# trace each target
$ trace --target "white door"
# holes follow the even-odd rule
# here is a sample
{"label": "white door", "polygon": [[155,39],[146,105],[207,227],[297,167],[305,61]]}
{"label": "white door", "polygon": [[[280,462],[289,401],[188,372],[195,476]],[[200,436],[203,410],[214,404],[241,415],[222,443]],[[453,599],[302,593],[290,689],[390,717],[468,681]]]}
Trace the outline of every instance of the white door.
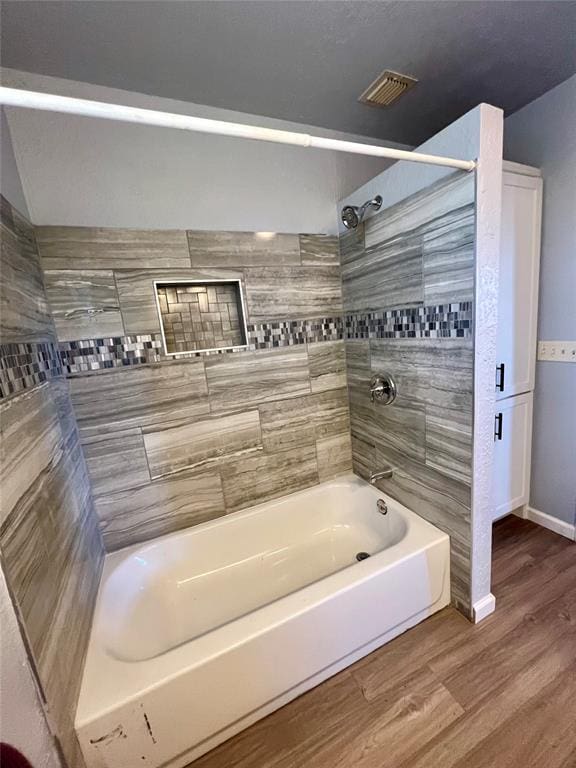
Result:
{"label": "white door", "polygon": [[498,400],[533,390],[536,354],[538,292],[542,188],[542,178],[503,172],[503,186],[498,319],[496,389]]}
{"label": "white door", "polygon": [[502,517],[517,508],[528,503],[529,497],[533,393],[516,396],[496,403],[495,426],[494,471],[495,519]]}

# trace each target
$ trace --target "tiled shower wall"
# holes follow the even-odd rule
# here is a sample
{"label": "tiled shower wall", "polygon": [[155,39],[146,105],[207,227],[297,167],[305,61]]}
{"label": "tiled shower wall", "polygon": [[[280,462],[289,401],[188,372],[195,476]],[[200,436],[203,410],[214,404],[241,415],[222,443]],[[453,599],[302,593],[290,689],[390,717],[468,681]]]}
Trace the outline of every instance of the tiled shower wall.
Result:
{"label": "tiled shower wall", "polygon": [[[368,219],[364,225],[340,238],[346,336],[346,349],[354,471],[366,478],[372,469],[393,466],[393,479],[381,481],[378,487],[451,535],[451,573],[453,602],[468,616],[470,611],[471,487],[473,364],[472,315],[474,259],[475,203],[473,174],[455,174]],[[385,372],[394,375],[399,395],[391,407],[373,406],[368,396],[370,375]]]}
{"label": "tiled shower wall", "polygon": [[[352,468],[343,335],[341,281],[337,238],[324,236],[42,227],[36,231],[50,305],[54,315],[64,369],[69,377],[73,402],[94,493],[95,505],[106,548],[112,550],[204,521],[320,482]],[[153,281],[216,280],[240,280],[247,310],[248,350],[168,357],[163,353]]]}
{"label": "tiled shower wall", "polygon": [[0,402],[2,495],[0,513],[0,547],[3,567],[50,718],[68,766],[80,768],[83,764],[72,725],[104,551],[96,521],[87,472],[65,378],[59,361],[55,333],[45,293],[32,226],[2,197],[1,237],[0,324]]}

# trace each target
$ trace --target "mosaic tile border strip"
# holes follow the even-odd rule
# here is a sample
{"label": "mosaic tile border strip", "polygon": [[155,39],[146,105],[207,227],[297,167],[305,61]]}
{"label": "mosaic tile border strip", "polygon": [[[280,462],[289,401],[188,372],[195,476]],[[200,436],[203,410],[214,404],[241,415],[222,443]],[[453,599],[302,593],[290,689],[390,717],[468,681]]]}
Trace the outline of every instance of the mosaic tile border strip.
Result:
{"label": "mosaic tile border strip", "polygon": [[25,390],[33,388],[50,379],[63,375],[63,369],[57,345],[52,342],[40,342],[38,343],[22,343],[0,344],[0,399],[5,399],[13,396]]}
{"label": "mosaic tile border strip", "polygon": [[341,316],[309,320],[285,321],[247,325],[250,349],[265,349],[317,342],[339,340],[343,338],[343,324]]}
{"label": "mosaic tile border strip", "polygon": [[472,336],[473,303],[470,301],[424,307],[404,308],[380,312],[347,314],[344,318],[344,326],[345,338],[350,339],[460,338],[467,338]]}
{"label": "mosaic tile border strip", "polygon": [[[63,342],[59,343],[61,360],[65,373],[69,374],[160,362],[162,360],[169,360],[175,358],[163,354],[161,334],[153,334],[135,335],[119,337],[104,337]],[[189,357],[193,355],[182,355],[178,357]]]}
{"label": "mosaic tile border strip", "polygon": [[206,352],[192,352],[169,356],[164,353],[161,334],[150,334],[61,342],[59,346],[61,360],[65,373],[71,374],[173,360],[200,357],[291,346],[312,342],[338,340],[343,338],[342,317],[332,317],[309,320],[287,321],[257,324],[247,324],[248,344],[244,346]]}
{"label": "mosaic tile border strip", "polygon": [[[161,333],[78,340],[59,343],[60,361],[49,365],[45,360],[47,353],[43,353],[44,367],[32,370],[26,369],[24,376],[40,377],[31,379],[28,385],[25,380],[6,391],[11,394],[15,386],[20,390],[39,383],[49,375],[72,374],[180,359],[284,347],[316,342],[346,339],[443,338],[466,338],[472,335],[472,302],[461,302],[434,306],[406,308],[369,313],[360,313],[309,320],[292,320],[247,325],[249,343],[245,346],[206,352],[192,352],[170,357],[163,352]],[[4,362],[0,375],[3,393],[9,381],[22,377],[18,371],[22,366],[15,361],[7,365]],[[30,359],[31,347],[44,347],[48,345],[3,345],[3,348],[25,347],[21,354],[29,355],[21,361],[28,366],[42,362]],[[9,377],[4,372],[15,369]]]}

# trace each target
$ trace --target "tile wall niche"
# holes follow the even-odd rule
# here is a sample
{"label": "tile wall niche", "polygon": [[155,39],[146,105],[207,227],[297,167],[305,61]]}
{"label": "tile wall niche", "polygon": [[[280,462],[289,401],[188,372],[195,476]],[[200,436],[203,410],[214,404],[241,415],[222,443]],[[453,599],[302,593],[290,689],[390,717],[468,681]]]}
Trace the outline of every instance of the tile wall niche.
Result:
{"label": "tile wall niche", "polygon": [[247,343],[243,308],[239,282],[204,282],[200,283],[180,282],[171,284],[163,283],[156,283],[156,292],[162,327],[165,349],[168,354],[245,347]]}
{"label": "tile wall niche", "polygon": [[[352,468],[343,332],[341,279],[337,238],[318,235],[278,235],[261,237],[254,233],[159,231],[39,227],[36,234],[50,303],[58,335],[62,367],[69,378],[73,402],[93,490],[96,510],[106,549],[113,550],[232,512],[319,483]],[[246,311],[247,349],[168,356],[163,348],[154,282],[178,284],[183,282],[240,281]]]}
{"label": "tile wall niche", "polygon": [[83,762],[74,731],[73,723],[93,609],[103,560],[103,548],[92,499],[89,480],[70,399],[68,383],[64,378],[41,272],[33,228],[3,197],[1,201],[0,314],[0,404],[2,497],[0,511],[0,548],[3,568],[55,735],[67,765],[71,768],[82,768]]}
{"label": "tile wall niche", "polygon": [[[340,238],[353,463],[355,472],[366,478],[371,470],[387,465],[394,467],[393,479],[381,481],[379,487],[450,535],[452,595],[455,605],[466,614],[470,615],[471,481],[473,370],[472,312],[474,263],[475,197],[474,175],[456,173],[368,219],[364,225]],[[388,371],[397,380],[398,396],[394,404],[386,408],[372,404],[367,396],[371,374]]]}

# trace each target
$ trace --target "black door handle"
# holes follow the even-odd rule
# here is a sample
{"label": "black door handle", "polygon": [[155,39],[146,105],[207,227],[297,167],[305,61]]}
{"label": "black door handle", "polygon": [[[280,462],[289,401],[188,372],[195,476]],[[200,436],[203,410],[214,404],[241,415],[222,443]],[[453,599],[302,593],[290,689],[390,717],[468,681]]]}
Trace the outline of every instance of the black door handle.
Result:
{"label": "black door handle", "polygon": [[505,381],[505,364],[496,365],[497,377],[496,389],[502,392],[504,391]]}
{"label": "black door handle", "polygon": [[502,440],[503,413],[498,413],[495,417],[495,421],[494,440]]}

